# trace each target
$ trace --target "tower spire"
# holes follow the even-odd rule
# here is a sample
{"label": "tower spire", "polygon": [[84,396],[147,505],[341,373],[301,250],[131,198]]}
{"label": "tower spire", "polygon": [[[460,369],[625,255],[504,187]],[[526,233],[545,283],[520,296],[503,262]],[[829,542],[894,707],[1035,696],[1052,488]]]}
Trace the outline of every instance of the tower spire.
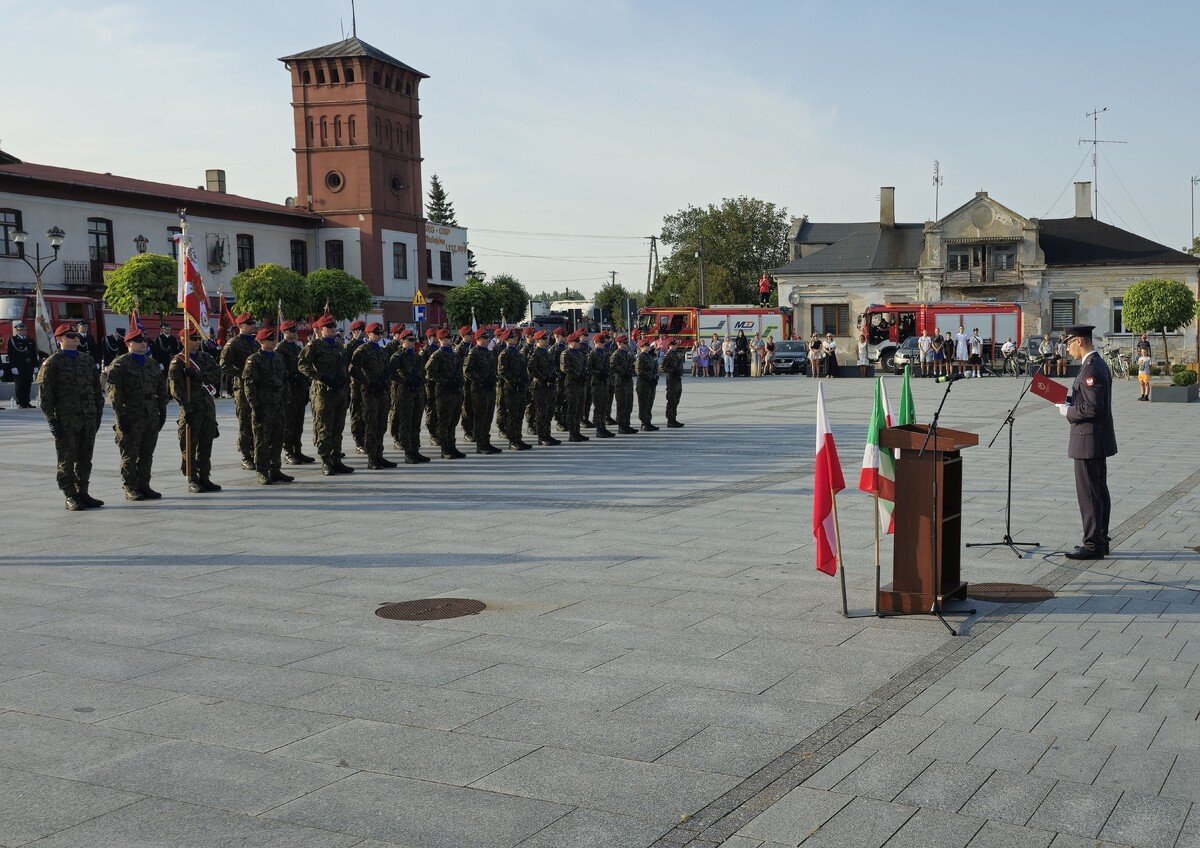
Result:
{"label": "tower spire", "polygon": [[357,37],[356,19],[356,15],[355,0],[351,0],[352,22],[352,37]]}

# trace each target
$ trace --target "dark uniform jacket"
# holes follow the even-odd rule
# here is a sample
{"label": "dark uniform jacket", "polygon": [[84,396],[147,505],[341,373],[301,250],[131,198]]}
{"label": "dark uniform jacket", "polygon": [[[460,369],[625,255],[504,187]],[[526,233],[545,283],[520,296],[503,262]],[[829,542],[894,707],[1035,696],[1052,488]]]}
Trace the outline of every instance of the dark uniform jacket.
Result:
{"label": "dark uniform jacket", "polygon": [[389,376],[393,383],[397,383],[405,391],[416,397],[421,396],[423,384],[423,368],[421,358],[412,347],[399,349],[389,360]]}
{"label": "dark uniform jacket", "polygon": [[1074,459],[1087,459],[1113,456],[1117,453],[1117,444],[1111,408],[1112,386],[1111,371],[1099,353],[1093,352],[1086,356],[1073,386],[1066,417],[1071,426],[1068,450],[1068,457]]}
{"label": "dark uniform jacket", "polygon": [[549,349],[535,346],[528,359],[527,369],[529,378],[535,386],[546,388],[554,387],[555,379],[555,368],[550,356]]}
{"label": "dark uniform jacket", "polygon": [[677,349],[668,351],[663,360],[662,365],[662,371],[668,381],[677,381],[681,380],[683,374],[685,357],[683,353]]}
{"label": "dark uniform jacket", "polygon": [[462,367],[457,355],[451,347],[439,347],[431,356],[426,365],[426,377],[427,383],[432,393],[461,393],[463,385],[463,374]]}
{"label": "dark uniform jacket", "polygon": [[103,363],[106,368],[118,357],[127,352],[127,347],[122,337],[114,333],[105,336],[103,342]]}
{"label": "dark uniform jacket", "polygon": [[590,352],[588,359],[588,369],[590,378],[594,385],[607,385],[610,371],[610,354],[608,350],[599,346]]}
{"label": "dark uniform jacket", "polygon": [[232,378],[236,381],[235,385],[239,384],[244,370],[246,361],[252,353],[259,349],[258,342],[254,340],[253,335],[239,334],[228,340],[221,353],[220,363],[223,374]]}
{"label": "dark uniform jacket", "polygon": [[136,354],[128,353],[116,359],[109,370],[108,383],[111,402],[118,426],[127,418],[157,423],[160,428],[165,421],[168,398],[167,377],[166,371],[147,353],[140,363]]}
{"label": "dark uniform jacket", "polygon": [[587,358],[581,349],[568,347],[560,359],[560,370],[566,383],[582,387],[587,375]]}
{"label": "dark uniform jacket", "polygon": [[39,355],[34,338],[28,336],[22,337],[14,335],[8,340],[8,365],[10,372],[15,373],[20,372],[32,375],[37,370]]}
{"label": "dark uniform jacket", "polygon": [[81,335],[78,348],[79,352],[84,353],[91,357],[99,368],[100,358],[98,354],[95,340],[89,335]]}
{"label": "dark uniform jacket", "polygon": [[352,379],[359,384],[361,391],[380,396],[387,394],[388,384],[387,377],[388,361],[382,347],[368,341],[357,346],[351,355],[349,369]]}
{"label": "dark uniform jacket", "polygon": [[474,393],[494,391],[497,376],[497,369],[495,357],[485,346],[476,345],[467,352],[464,364],[464,373],[466,381]]}
{"label": "dark uniform jacket", "polygon": [[248,401],[257,414],[272,413],[281,413],[287,398],[288,373],[285,360],[276,352],[270,352],[260,349],[252,354],[247,360],[242,379],[243,387]]}
{"label": "dark uniform jacket", "polygon": [[276,352],[283,360],[288,376],[289,393],[298,393],[298,398],[307,396],[312,381],[300,372],[298,365],[300,355],[303,349],[300,343],[294,340],[284,340],[277,345]]}
{"label": "dark uniform jacket", "polygon": [[298,362],[298,369],[308,380],[317,382],[328,395],[348,391],[348,359],[345,348],[337,341],[320,338],[314,335],[301,352]]}
{"label": "dark uniform jacket", "polygon": [[498,380],[504,387],[518,391],[525,391],[528,387],[528,373],[525,358],[517,347],[506,345],[499,355],[497,363],[497,374]]}
{"label": "dark uniform jacket", "polygon": [[648,345],[638,356],[635,362],[635,372],[639,382],[648,383],[657,383],[659,372],[659,366],[657,356],[653,347]]}
{"label": "dark uniform jacket", "polygon": [[168,333],[161,333],[150,342],[150,353],[164,370],[168,369],[172,358],[182,351],[182,343],[175,335]]}
{"label": "dark uniform jacket", "polygon": [[609,362],[609,385],[613,388],[622,385],[627,385],[632,381],[635,370],[635,359],[624,346],[619,346],[611,355]]}

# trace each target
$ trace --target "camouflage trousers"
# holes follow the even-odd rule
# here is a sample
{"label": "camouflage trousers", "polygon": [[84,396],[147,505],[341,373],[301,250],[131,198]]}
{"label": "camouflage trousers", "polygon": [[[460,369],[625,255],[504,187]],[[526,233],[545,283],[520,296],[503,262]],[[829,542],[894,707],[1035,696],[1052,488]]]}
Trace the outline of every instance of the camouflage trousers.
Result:
{"label": "camouflage trousers", "polygon": [[69,497],[74,496],[78,490],[87,490],[90,478],[96,430],[96,423],[85,417],[70,421],[59,419],[55,445],[57,457],[56,477],[59,488]]}
{"label": "camouflage trousers", "polygon": [[124,488],[129,491],[135,491],[148,486],[151,477],[153,457],[157,443],[160,425],[158,415],[128,414],[119,419],[114,426],[116,444],[120,455],[120,474]]}
{"label": "camouflage trousers", "polygon": [[362,445],[369,459],[378,460],[383,458],[384,435],[387,431],[389,404],[386,392],[365,390],[361,392],[360,407],[360,416],[362,424]]}
{"label": "camouflage trousers", "polygon": [[437,409],[436,413],[437,429],[437,443],[444,453],[456,450],[456,434],[459,417],[461,410],[462,397],[461,392],[440,389],[437,393]]}
{"label": "camouflage trousers", "polygon": [[491,445],[491,433],[496,404],[496,396],[494,386],[481,387],[475,391],[471,406],[472,416],[472,422],[469,436],[478,448],[483,448]]}
{"label": "camouflage trousers", "polygon": [[620,380],[612,388],[616,409],[615,417],[619,427],[629,429],[632,414],[634,395],[633,380]]}
{"label": "camouflage trousers", "polygon": [[461,414],[461,423],[466,440],[473,442],[475,439],[473,431],[474,423],[474,411],[475,390],[473,385],[469,383],[464,387]]}
{"label": "camouflage trousers", "polygon": [[284,451],[289,455],[302,454],[302,441],[305,417],[305,412],[308,402],[308,392],[306,386],[294,382],[289,385],[288,397],[285,406],[285,421],[283,441]]}
{"label": "camouflage trousers", "polygon": [[419,453],[422,410],[421,393],[393,386],[392,390],[390,431],[394,442],[401,446],[406,454]]}
{"label": "camouflage trousers", "polygon": [[682,380],[678,379],[668,379],[666,383],[666,406],[665,417],[669,423],[677,421],[677,411],[682,392]]}
{"label": "camouflage trousers", "polygon": [[591,394],[593,406],[592,421],[598,430],[605,428],[606,419],[609,415],[611,400],[610,390],[607,382],[593,382],[591,388]]}
{"label": "camouflage trousers", "polygon": [[251,407],[242,387],[240,379],[234,379],[233,393],[235,412],[238,423],[237,449],[244,460],[253,461],[254,439]]}
{"label": "camouflage trousers", "polygon": [[212,443],[219,434],[217,420],[214,416],[198,415],[188,416],[181,410],[177,424],[177,431],[181,455],[181,473],[187,476],[187,466],[189,439],[186,430],[190,425],[191,475],[190,481],[209,479],[211,471],[211,459]]}
{"label": "camouflage trousers", "polygon": [[342,441],[346,420],[348,401],[348,396],[345,389],[328,390],[318,383],[314,383],[312,389],[314,445],[323,463],[330,464],[340,459],[342,452]]}
{"label": "camouflage trousers", "polygon": [[534,383],[530,395],[530,407],[532,411],[530,418],[530,430],[539,440],[551,438],[551,421],[553,410],[554,389],[553,384]]}
{"label": "camouflage trousers", "polygon": [[582,383],[572,382],[565,382],[563,392],[564,423],[566,431],[574,435],[579,435],[581,420],[581,415],[584,403],[584,387]]}
{"label": "camouflage trousers", "polygon": [[652,424],[652,412],[656,395],[657,383],[648,381],[638,380],[636,388],[638,403],[638,413],[641,424],[645,426]]}
{"label": "camouflage trousers", "polygon": [[364,393],[359,383],[352,381],[350,385],[349,406],[348,412],[350,423],[351,436],[356,447],[364,447],[365,420],[363,414]]}
{"label": "camouflage trousers", "polygon": [[500,431],[508,440],[510,444],[516,444],[522,442],[522,419],[527,401],[527,391],[507,386],[497,386],[497,411],[498,427]]}
{"label": "camouflage trousers", "polygon": [[439,428],[438,421],[439,407],[437,401],[437,390],[432,388],[426,390],[426,402],[424,410],[425,418],[425,425],[430,437],[431,443],[436,445],[439,444],[438,437]]}
{"label": "camouflage trousers", "polygon": [[254,462],[256,471],[260,474],[268,474],[272,471],[280,471],[285,427],[283,402],[266,404],[252,410],[254,442]]}

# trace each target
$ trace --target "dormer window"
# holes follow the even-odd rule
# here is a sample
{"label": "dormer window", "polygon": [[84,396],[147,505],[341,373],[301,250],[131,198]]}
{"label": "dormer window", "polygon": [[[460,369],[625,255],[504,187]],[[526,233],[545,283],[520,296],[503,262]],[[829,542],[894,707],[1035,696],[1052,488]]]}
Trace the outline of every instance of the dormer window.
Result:
{"label": "dormer window", "polygon": [[354,68],[348,67],[345,70],[345,79],[346,83],[353,83],[355,80]]}
{"label": "dormer window", "polygon": [[316,79],[318,85],[325,84],[326,80],[324,70],[319,68],[318,68],[316,72]]}
{"label": "dormer window", "polygon": [[331,83],[336,84],[340,82],[340,78],[338,68],[333,66],[330,70],[330,79]]}

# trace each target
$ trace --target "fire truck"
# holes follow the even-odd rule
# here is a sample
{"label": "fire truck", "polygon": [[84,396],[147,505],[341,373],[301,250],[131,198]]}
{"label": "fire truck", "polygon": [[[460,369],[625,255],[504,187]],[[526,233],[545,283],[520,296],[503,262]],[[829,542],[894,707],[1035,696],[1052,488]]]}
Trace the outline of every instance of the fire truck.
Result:
{"label": "fire truck", "polygon": [[785,317],[780,310],[747,305],[715,305],[706,307],[647,307],[639,310],[638,329],[644,334],[656,336],[663,334],[676,339],[686,351],[696,345],[698,338],[709,338],[714,332],[721,338],[727,335],[735,337],[740,329],[750,336],[757,332],[765,336],[769,333],[777,340],[784,339]]}
{"label": "fire truck", "polygon": [[869,359],[887,371],[893,370],[895,353],[905,339],[926,331],[932,336],[935,331],[957,333],[960,325],[969,333],[977,327],[984,342],[984,358],[996,359],[996,350],[1010,337],[1019,346],[1022,338],[1022,317],[1021,304],[1014,302],[979,301],[951,301],[934,303],[908,303],[872,305],[858,318],[858,327],[867,333]]}

